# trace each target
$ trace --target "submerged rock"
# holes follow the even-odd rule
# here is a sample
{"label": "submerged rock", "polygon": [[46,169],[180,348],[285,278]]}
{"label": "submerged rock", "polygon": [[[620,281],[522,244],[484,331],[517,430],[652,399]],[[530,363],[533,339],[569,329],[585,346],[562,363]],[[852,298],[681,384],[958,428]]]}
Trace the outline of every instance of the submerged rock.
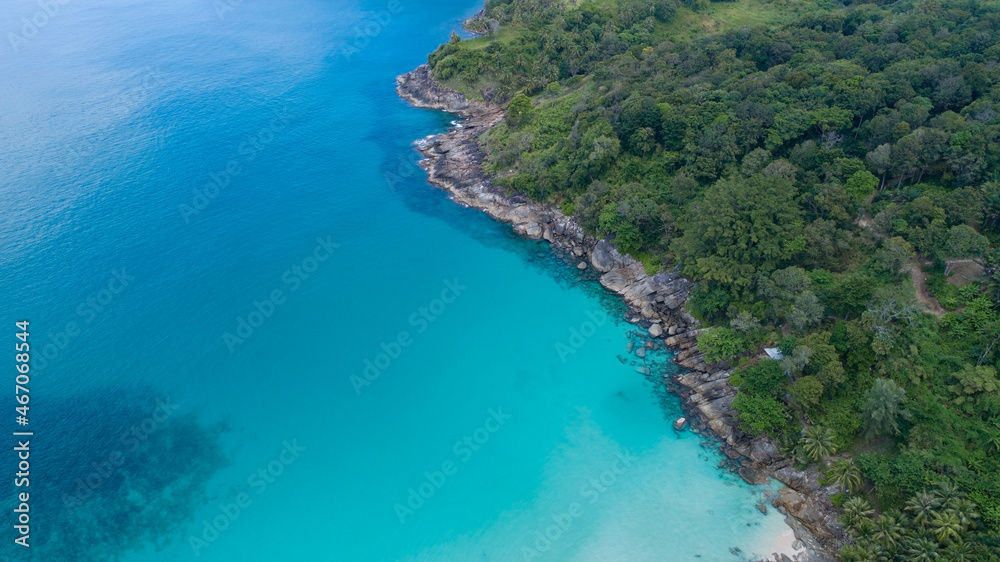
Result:
{"label": "submerged rock", "polygon": [[737,471],[741,478],[749,484],[754,485],[762,485],[770,482],[770,477],[762,470],[760,470],[751,466],[742,466]]}

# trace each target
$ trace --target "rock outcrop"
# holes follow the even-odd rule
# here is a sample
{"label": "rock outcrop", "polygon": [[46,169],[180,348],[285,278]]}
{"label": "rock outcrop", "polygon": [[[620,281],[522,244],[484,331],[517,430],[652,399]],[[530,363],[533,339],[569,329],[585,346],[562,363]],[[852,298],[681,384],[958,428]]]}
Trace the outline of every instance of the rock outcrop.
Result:
{"label": "rock outcrop", "polygon": [[601,240],[594,246],[591,257],[591,262],[594,268],[602,273],[611,271],[617,266],[625,265],[618,259],[617,253],[611,245],[605,240]]}
{"label": "rock outcrop", "polygon": [[464,119],[445,134],[431,136],[417,142],[416,147],[426,159],[422,163],[428,173],[431,183],[448,191],[456,202],[484,211],[496,220],[511,224],[515,232],[531,239],[544,239],[569,255],[580,257],[586,256],[591,266],[602,274],[600,281],[603,286],[622,296],[643,325],[650,326],[655,322],[673,328],[673,334],[686,333],[696,322],[682,308],[692,286],[691,282],[674,271],[648,275],[639,261],[620,254],[610,241],[597,239],[586,234],[577,222],[552,206],[534,203],[522,194],[508,193],[494,183],[481,167],[485,156],[478,139],[504,117],[504,110],[494,105],[470,100],[434,81],[427,65],[423,65],[397,79],[397,93],[418,107],[437,109],[455,114]]}
{"label": "rock outcrop", "polygon": [[834,561],[830,554],[843,545],[847,537],[839,525],[830,497],[837,490],[819,484],[819,475],[814,469],[797,470],[789,460],[782,458],[776,444],[768,438],[750,436],[741,432],[732,403],[736,396],[736,389],[729,384],[730,370],[714,369],[706,363],[697,349],[694,337],[697,332],[667,337],[664,343],[676,349],[675,362],[690,371],[670,377],[668,381],[681,397],[691,420],[692,431],[700,432],[709,431],[723,441],[722,450],[733,461],[731,467],[747,482],[755,484],[765,483],[772,477],[785,485],[772,504],[785,516],[796,536],[806,546],[809,561]]}

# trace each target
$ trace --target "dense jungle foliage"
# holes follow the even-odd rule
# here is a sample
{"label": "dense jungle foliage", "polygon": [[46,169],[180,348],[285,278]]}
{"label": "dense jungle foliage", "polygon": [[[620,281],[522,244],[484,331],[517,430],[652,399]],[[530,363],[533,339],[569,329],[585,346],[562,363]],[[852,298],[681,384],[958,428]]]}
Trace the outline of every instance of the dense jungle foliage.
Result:
{"label": "dense jungle foliage", "polygon": [[[473,27],[482,34],[472,39],[453,38],[429,57],[435,78],[469,95],[508,106],[508,118],[484,138],[488,166],[504,187],[556,205],[654,270],[675,265],[698,283],[688,309],[708,325],[698,344],[710,359],[737,367],[731,381],[740,391],[734,406],[747,433],[773,435],[800,464],[816,462],[845,493],[834,497],[856,542],[840,553],[845,560],[1000,560],[1000,532],[1000,168],[1000,3],[971,0],[905,0],[881,4],[791,0],[718,2],[661,0],[491,0]],[[784,360],[760,359],[763,346],[780,347]]]}

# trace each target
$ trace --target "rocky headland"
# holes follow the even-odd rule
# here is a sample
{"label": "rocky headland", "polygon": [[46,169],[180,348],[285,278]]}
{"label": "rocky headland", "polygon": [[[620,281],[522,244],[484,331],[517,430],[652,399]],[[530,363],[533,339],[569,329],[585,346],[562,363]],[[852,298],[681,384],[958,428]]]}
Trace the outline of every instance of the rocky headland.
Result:
{"label": "rocky headland", "polygon": [[[802,561],[828,561],[847,537],[839,525],[829,497],[838,490],[820,484],[816,469],[797,470],[789,460],[782,458],[774,441],[742,433],[732,405],[737,390],[728,383],[732,370],[707,363],[697,347],[698,322],[685,311],[684,305],[694,283],[673,270],[649,275],[639,261],[618,252],[611,241],[587,235],[578,223],[552,206],[532,202],[524,194],[508,193],[494,183],[482,167],[485,157],[479,138],[506,116],[503,109],[495,105],[469,99],[433,80],[429,66],[424,65],[397,78],[397,93],[417,107],[442,110],[462,118],[449,131],[415,142],[431,184],[446,190],[457,203],[482,210],[495,219],[510,224],[516,232],[528,238],[548,241],[555,250],[577,262],[579,270],[591,268],[600,274],[599,281],[605,288],[621,296],[629,308],[629,320],[647,330],[628,343],[627,351],[643,358],[646,350],[664,344],[674,352],[673,360],[681,370],[664,375],[666,385],[681,397],[693,432],[716,435],[726,459],[723,464],[751,484],[763,484],[773,478],[785,485],[776,495],[767,491],[765,500],[784,514],[803,550],[794,559]],[[648,366],[636,369],[649,375]],[[786,554],[772,559],[791,560]]]}

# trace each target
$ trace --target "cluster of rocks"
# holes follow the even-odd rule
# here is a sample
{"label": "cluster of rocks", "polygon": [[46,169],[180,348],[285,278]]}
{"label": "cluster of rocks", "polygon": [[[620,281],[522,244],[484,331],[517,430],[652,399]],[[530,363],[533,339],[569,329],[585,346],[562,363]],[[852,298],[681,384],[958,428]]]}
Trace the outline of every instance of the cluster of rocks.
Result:
{"label": "cluster of rocks", "polygon": [[625,355],[618,355],[619,361],[634,367],[635,371],[645,376],[652,382],[658,381],[663,375],[663,353],[669,350],[664,341],[658,337],[639,330],[628,331],[626,336]]}
{"label": "cluster of rocks", "polygon": [[484,211],[496,220],[511,224],[515,232],[528,238],[547,241],[567,254],[580,259],[578,269],[591,267],[601,274],[600,284],[623,297],[632,310],[632,320],[644,325],[654,337],[684,333],[698,323],[683,308],[693,282],[673,271],[647,275],[642,264],[630,256],[620,254],[610,241],[597,239],[587,234],[577,222],[549,205],[533,203],[523,194],[507,193],[493,182],[483,169],[484,154],[478,138],[505,117],[503,110],[493,105],[471,100],[433,80],[428,65],[423,65],[397,79],[397,90],[400,96],[419,107],[444,110],[462,117],[463,121],[444,134],[430,136],[416,143],[418,149],[425,158],[422,162],[432,183],[448,191],[456,202]]}
{"label": "cluster of rocks", "polygon": [[[495,105],[471,100],[433,80],[427,64],[397,78],[397,93],[416,106],[447,111],[464,119],[444,134],[428,136],[416,143],[431,183],[447,191],[455,202],[484,211],[498,221],[511,224],[515,232],[528,238],[549,241],[555,251],[578,261],[577,269],[597,271],[601,285],[620,296],[629,307],[629,320],[645,328],[650,338],[626,351],[644,360],[649,339],[663,341],[663,345],[675,350],[674,362],[688,372],[664,375],[666,384],[682,397],[693,431],[710,431],[722,441],[722,450],[732,462],[733,470],[751,484],[766,483],[772,476],[787,485],[772,504],[783,513],[807,551],[799,560],[834,560],[827,552],[835,550],[845,537],[836,523],[828,491],[814,484],[815,478],[781,478],[792,470],[788,461],[781,459],[774,442],[742,433],[732,403],[737,391],[728,383],[731,371],[707,362],[697,348],[698,322],[683,309],[693,283],[675,271],[647,274],[641,262],[618,252],[610,240],[592,237],[573,219],[552,206],[532,202],[524,194],[509,193],[495,184],[482,167],[485,157],[479,138],[505,117],[504,111]],[[651,368],[644,362],[635,369],[649,376]]]}
{"label": "cluster of rocks", "polygon": [[707,363],[697,348],[696,337],[700,330],[693,331],[666,338],[665,343],[676,351],[674,361],[688,371],[667,376],[666,382],[682,399],[682,403],[691,422],[692,431],[711,434],[723,441],[721,448],[730,469],[750,484],[768,484],[772,478],[786,485],[771,500],[772,505],[782,513],[805,549],[800,560],[823,561],[835,559],[828,552],[835,552],[848,538],[839,524],[829,497],[840,490],[819,485],[819,475],[815,469],[797,470],[791,461],[782,457],[775,442],[769,438],[751,436],[741,431],[735,410],[731,407],[738,391],[728,382],[733,370],[720,368]]}

